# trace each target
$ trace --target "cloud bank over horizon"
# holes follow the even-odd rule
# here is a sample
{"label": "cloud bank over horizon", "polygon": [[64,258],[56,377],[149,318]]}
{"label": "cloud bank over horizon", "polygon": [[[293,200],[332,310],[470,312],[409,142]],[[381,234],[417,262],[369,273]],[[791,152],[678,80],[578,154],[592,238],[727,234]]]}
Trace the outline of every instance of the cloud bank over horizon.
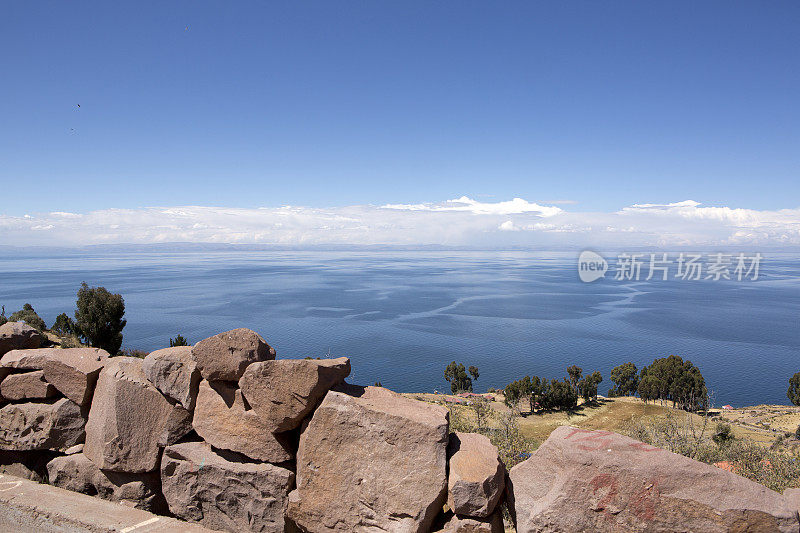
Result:
{"label": "cloud bank over horizon", "polygon": [[800,208],[769,211],[703,205],[691,200],[661,204],[646,203],[627,206],[615,212],[582,212],[516,198],[506,201],[482,202],[464,196],[440,203],[369,205],[323,208],[290,206],[255,208],[236,208],[191,206],[96,210],[85,213],[55,212],[13,216],[0,214],[0,245],[27,246],[79,246],[101,244],[145,244],[174,242],[288,245],[293,246],[345,245],[456,246],[501,248],[515,246],[548,247],[607,247],[611,246],[696,247],[723,246],[800,247]]}

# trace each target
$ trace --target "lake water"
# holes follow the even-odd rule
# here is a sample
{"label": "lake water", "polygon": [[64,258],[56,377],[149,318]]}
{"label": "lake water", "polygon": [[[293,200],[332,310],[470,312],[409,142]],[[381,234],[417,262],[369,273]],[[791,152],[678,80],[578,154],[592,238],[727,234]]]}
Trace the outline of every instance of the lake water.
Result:
{"label": "lake water", "polygon": [[167,346],[169,338],[181,333],[193,343],[215,333],[237,327],[254,328],[278,351],[278,357],[350,356],[354,366],[350,381],[369,385],[376,381],[397,391],[447,390],[442,369],[453,360],[480,367],[476,390],[498,387],[527,374],[561,378],[567,366],[576,363],[586,371],[600,370],[605,378],[599,391],[608,391],[610,368],[631,360],[639,367],[671,353],[690,359],[700,368],[717,404],[787,403],[788,378],[800,369],[800,255],[765,253],[758,281],[614,281],[611,277],[589,284],[578,281],[575,253],[487,252],[286,252],[220,251],[171,253],[69,253],[45,255],[0,255],[0,302],[9,314],[29,301],[49,325],[61,311],[72,315],[77,287],[83,281],[123,294],[126,304],[125,346],[149,351]]}

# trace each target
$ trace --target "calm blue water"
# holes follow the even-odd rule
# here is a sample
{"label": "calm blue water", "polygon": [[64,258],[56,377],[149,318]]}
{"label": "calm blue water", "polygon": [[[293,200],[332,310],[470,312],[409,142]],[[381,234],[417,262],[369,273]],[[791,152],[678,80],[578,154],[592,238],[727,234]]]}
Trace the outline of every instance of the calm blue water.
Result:
{"label": "calm blue water", "polygon": [[576,271],[576,254],[515,252],[402,252],[226,252],[65,254],[42,257],[0,256],[0,302],[9,314],[29,301],[49,324],[61,312],[73,313],[76,290],[82,280],[123,294],[127,307],[126,347],[150,350],[167,346],[169,338],[179,333],[194,342],[221,331],[244,326],[260,332],[282,357],[349,356],[354,364],[350,381],[369,384],[379,380],[386,386],[399,391],[429,391],[448,388],[441,374],[446,363],[454,359],[481,368],[476,390],[501,386],[528,373],[559,378],[570,363],[604,373],[601,394],[609,388],[608,373],[613,366],[631,360],[640,367],[658,357],[676,353],[698,365],[715,395],[715,404],[786,403],[787,379],[800,369],[800,255],[765,254],[760,280],[753,282],[669,281],[580,283]]}

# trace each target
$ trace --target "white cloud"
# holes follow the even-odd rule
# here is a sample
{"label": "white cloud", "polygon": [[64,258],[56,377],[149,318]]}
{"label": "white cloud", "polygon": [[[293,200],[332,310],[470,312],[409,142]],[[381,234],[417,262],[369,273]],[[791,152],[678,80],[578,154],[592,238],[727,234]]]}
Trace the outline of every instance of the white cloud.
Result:
{"label": "white cloud", "polygon": [[529,202],[520,198],[514,198],[509,201],[503,201],[495,203],[484,203],[462,196],[463,197],[436,204],[432,203],[420,204],[388,204],[381,207],[387,209],[418,211],[455,211],[470,212],[476,214],[496,214],[501,215],[525,213],[534,213],[544,217],[553,216],[563,211],[559,208],[554,206],[545,206]]}
{"label": "white cloud", "polygon": [[519,198],[492,203],[462,197],[444,202],[411,205],[357,206],[322,208],[291,206],[252,209],[198,206],[180,206],[98,210],[85,213],[56,212],[19,216],[0,215],[0,245],[49,245],[53,246],[122,243],[198,242],[205,243],[254,243],[305,246],[326,245],[439,245],[493,247],[522,246],[549,247],[578,246],[610,247],[639,246],[679,247],[688,246],[708,247],[731,245],[800,247],[800,209],[770,211],[708,206],[690,200],[661,204],[635,204],[614,212],[569,212],[551,205],[542,205]]}

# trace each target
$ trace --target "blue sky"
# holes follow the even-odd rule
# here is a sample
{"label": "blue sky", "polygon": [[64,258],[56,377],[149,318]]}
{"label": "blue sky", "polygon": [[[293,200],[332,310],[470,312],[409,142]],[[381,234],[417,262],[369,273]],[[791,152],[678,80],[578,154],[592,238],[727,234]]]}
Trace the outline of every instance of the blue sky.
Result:
{"label": "blue sky", "polygon": [[5,4],[0,22],[2,119],[0,130],[0,179],[5,185],[1,215],[16,224],[24,214],[140,209],[150,206],[220,206],[245,209],[290,205],[312,208],[438,203],[464,196],[488,204],[520,198],[531,203],[589,213],[612,213],[635,204],[667,204],[691,200],[710,207],[771,211],[800,208],[800,5],[796,2],[231,2],[186,2],[17,2]]}

